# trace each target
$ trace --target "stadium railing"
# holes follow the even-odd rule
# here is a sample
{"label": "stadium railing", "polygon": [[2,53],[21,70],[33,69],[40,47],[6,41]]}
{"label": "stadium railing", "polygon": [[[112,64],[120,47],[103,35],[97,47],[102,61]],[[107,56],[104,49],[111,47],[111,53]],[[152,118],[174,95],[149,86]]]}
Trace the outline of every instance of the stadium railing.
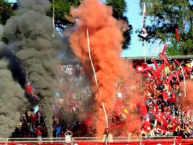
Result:
{"label": "stadium railing", "polygon": [[[28,144],[33,143],[43,144],[62,143],[67,143],[65,139],[66,138],[0,138],[0,144],[5,143],[3,144],[16,143],[21,143],[19,144],[26,143]],[[171,140],[175,141],[177,137],[173,136],[169,136],[165,137],[164,136],[160,136],[160,137],[147,138],[135,137],[136,138],[132,137],[130,140],[128,137],[113,137],[113,143],[120,142],[118,143],[129,142],[127,143],[131,142],[133,143],[136,142],[141,143],[148,140],[148,141],[165,140]],[[109,142],[107,138],[104,140],[103,138],[95,137],[73,137],[70,143],[72,145],[76,143],[96,142],[101,143],[99,142],[107,143]],[[189,138],[185,140],[189,140],[193,141],[193,138]]]}

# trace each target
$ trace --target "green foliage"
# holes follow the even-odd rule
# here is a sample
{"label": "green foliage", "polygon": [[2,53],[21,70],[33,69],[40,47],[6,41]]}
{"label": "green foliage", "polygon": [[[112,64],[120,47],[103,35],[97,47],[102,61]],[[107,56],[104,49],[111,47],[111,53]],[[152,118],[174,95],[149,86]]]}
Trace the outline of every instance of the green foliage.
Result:
{"label": "green foliage", "polygon": [[[67,18],[66,16],[70,16],[70,10],[71,6],[73,6],[77,7],[80,3],[82,1],[78,0],[54,0],[54,3],[52,3],[51,8],[47,11],[47,15],[51,17],[53,16],[53,6],[55,9],[55,23],[56,27],[60,28],[61,29],[65,29],[65,26],[68,25],[73,24],[73,22],[70,22]],[[52,0],[49,1],[53,2]]]}
{"label": "green foliage", "polygon": [[4,25],[9,18],[13,15],[12,8],[12,7],[11,3],[10,3],[5,0],[0,0],[0,24],[3,24]]}
{"label": "green foliage", "polygon": [[[70,10],[71,6],[77,7],[77,6],[81,4],[81,0],[54,0],[54,4],[52,0],[49,1],[53,3],[52,4],[51,8],[47,11],[47,15],[51,17],[53,16],[53,6],[55,9],[55,26],[63,30],[67,27],[65,26],[71,25],[74,23],[70,21],[69,21],[66,16],[70,16]],[[127,7],[126,0],[107,0],[105,1],[107,5],[112,6],[113,10],[113,15],[115,18],[120,20],[121,19],[125,21],[129,24],[128,18],[124,15],[126,11]],[[132,33],[131,29],[129,30],[127,30],[123,33],[124,37],[123,49],[127,49],[130,43],[131,37],[131,33]],[[132,29],[131,25],[130,26]]]}
{"label": "green foliage", "polygon": [[[192,6],[193,0],[140,0],[141,12],[143,11],[142,6],[145,1],[146,5],[146,12],[151,21],[151,25],[147,27],[147,32],[151,42],[153,42],[160,39],[163,44],[170,43],[168,53],[168,55],[176,55],[176,53],[185,54],[192,54],[193,52],[193,15]],[[176,41],[176,29],[179,29],[180,37],[180,43]],[[177,49],[177,45],[178,43],[179,47]]]}
{"label": "green foliage", "polygon": [[169,55],[167,56],[172,56],[183,55],[183,53],[180,48],[180,44],[176,41],[178,40],[173,39],[175,40],[171,40],[170,44],[168,45],[167,52],[165,52]]}
{"label": "green foliage", "polygon": [[[7,0],[0,0],[0,23],[1,25],[5,25],[5,24],[7,21],[13,14],[12,4],[11,3],[6,1]],[[8,44],[8,40],[9,42],[8,38],[4,37],[2,37],[1,40],[2,41],[7,44]]]}
{"label": "green foliage", "polygon": [[106,0],[106,4],[109,6],[112,6],[113,10],[113,15],[116,19],[121,20],[123,20],[129,25],[130,29],[129,29],[125,31],[124,30],[123,37],[124,35],[123,49],[127,49],[129,47],[131,39],[132,30],[132,26],[129,24],[129,20],[128,19],[125,15],[125,14],[127,10],[127,5],[126,0]]}
{"label": "green foliage", "polygon": [[[73,24],[75,22],[69,21],[70,20],[66,17],[70,16],[70,10],[71,6],[77,7],[78,6],[81,4],[81,0],[50,0],[50,1],[52,4],[50,9],[46,11],[46,14],[51,17],[53,17],[53,8],[54,6],[55,22],[55,26],[60,29],[63,30],[68,26]],[[127,49],[128,48],[130,44],[132,31],[132,27],[129,23],[129,21],[127,17],[125,15],[127,9],[127,5],[126,0],[107,0],[105,1],[107,5],[112,6],[113,10],[113,15],[116,19],[120,20],[124,20],[130,27],[130,29],[126,30],[123,32],[124,40],[123,45],[123,49]],[[18,5],[17,4],[13,4],[13,5],[5,0],[0,0],[0,23],[4,25],[9,18],[13,15],[13,10],[17,9]],[[2,38],[4,39],[2,40],[6,40],[6,42],[8,42],[7,39]]]}
{"label": "green foliage", "polygon": [[127,4],[125,0],[106,0],[106,4],[113,7],[113,16],[116,18],[123,18],[125,13],[127,9]]}

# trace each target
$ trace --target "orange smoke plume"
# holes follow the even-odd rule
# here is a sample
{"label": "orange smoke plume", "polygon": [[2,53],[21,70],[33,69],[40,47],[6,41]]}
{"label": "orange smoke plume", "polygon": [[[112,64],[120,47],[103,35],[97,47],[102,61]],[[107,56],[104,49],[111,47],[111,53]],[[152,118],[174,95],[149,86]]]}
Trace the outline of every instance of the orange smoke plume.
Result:
{"label": "orange smoke plume", "polygon": [[192,98],[193,94],[193,88],[192,90],[193,85],[193,81],[191,80],[186,80],[186,97],[184,97],[184,82],[181,82],[181,88],[183,92],[182,96],[182,100],[180,101],[184,107],[187,106],[185,107],[190,106],[193,104],[193,96]]}
{"label": "orange smoke plume", "polygon": [[[77,9],[73,8],[71,10],[71,14],[73,18],[78,18],[77,25],[77,29],[71,36],[70,40],[71,46],[74,52],[78,58],[82,61],[83,65],[88,64],[84,67],[91,68],[89,56],[88,47],[87,28],[89,31],[90,47],[93,63],[96,71],[96,75],[98,80],[99,87],[102,97],[99,96],[96,86],[93,78],[93,88],[96,94],[95,96],[96,106],[96,112],[94,113],[96,129],[97,129],[97,136],[101,136],[104,132],[106,125],[105,115],[101,103],[103,102],[105,106],[108,116],[109,116],[114,106],[114,100],[116,96],[116,84],[123,72],[123,63],[120,57],[122,50],[122,44],[123,40],[122,31],[123,26],[121,22],[117,21],[112,15],[112,8],[107,6],[99,0],[84,0],[80,6]],[[93,74],[93,70],[89,72]]]}

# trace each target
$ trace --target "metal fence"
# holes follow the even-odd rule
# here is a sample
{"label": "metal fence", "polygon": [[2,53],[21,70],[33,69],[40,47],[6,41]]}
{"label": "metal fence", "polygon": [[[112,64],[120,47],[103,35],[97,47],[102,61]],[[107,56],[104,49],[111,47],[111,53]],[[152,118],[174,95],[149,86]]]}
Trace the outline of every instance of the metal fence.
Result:
{"label": "metal fence", "polygon": [[[166,140],[176,140],[176,137],[172,136],[168,136],[170,137],[158,137],[148,138],[134,137],[130,138],[126,137],[114,137],[113,140],[109,141],[108,138],[103,139],[105,138],[93,137],[72,137],[70,142],[68,141],[64,138],[0,138],[0,144],[5,143],[5,144],[10,143],[29,143],[27,144],[34,143],[53,143],[70,143],[72,144],[81,142],[83,143],[90,142],[94,142],[98,143],[103,142],[103,143],[107,142],[115,142],[113,143],[120,142],[118,143],[125,142],[141,142],[149,140],[147,141]],[[185,140],[192,140],[193,142],[193,138],[189,138]]]}

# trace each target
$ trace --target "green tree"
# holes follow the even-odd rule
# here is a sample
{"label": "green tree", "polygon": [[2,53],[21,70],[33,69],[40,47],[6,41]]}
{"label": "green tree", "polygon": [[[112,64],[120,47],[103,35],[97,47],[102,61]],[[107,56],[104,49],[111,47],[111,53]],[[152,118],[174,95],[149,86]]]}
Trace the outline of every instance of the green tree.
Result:
{"label": "green tree", "polygon": [[[74,24],[75,23],[71,21],[65,16],[70,16],[70,7],[73,6],[77,7],[77,6],[81,4],[81,0],[51,0],[49,1],[53,3],[52,4],[51,8],[47,11],[47,15],[51,17],[53,16],[53,8],[54,6],[55,16],[55,26],[63,31],[66,27],[70,25],[70,26]],[[132,26],[130,25],[129,24],[128,18],[125,15],[125,13],[127,9],[126,0],[105,0],[104,2],[108,5],[113,7],[113,16],[117,19],[121,19],[127,22],[130,27],[130,29],[128,29],[123,32],[124,38],[123,49],[127,49],[130,43],[131,37],[131,32]]]}
{"label": "green tree", "polygon": [[127,5],[126,0],[106,0],[106,4],[110,6],[112,6],[113,10],[113,15],[116,19],[120,20],[124,20],[128,25],[129,27],[130,28],[123,32],[124,37],[123,48],[123,49],[127,49],[129,47],[131,39],[132,29],[132,25],[129,24],[128,16],[127,18],[125,15],[125,14],[127,10]]}
{"label": "green tree", "polygon": [[76,6],[80,5],[81,1],[79,0],[50,0],[51,4],[52,2],[51,8],[47,11],[47,15],[51,17],[53,16],[53,6],[54,8],[55,22],[55,26],[60,29],[63,30],[67,27],[66,26],[74,24],[73,23],[73,22],[69,20],[67,16],[70,16],[70,10],[71,6],[73,6],[78,7]]}
{"label": "green tree", "polygon": [[[0,23],[1,25],[5,25],[7,21],[10,17],[14,15],[13,11],[16,9],[17,9],[17,3],[13,3],[9,2],[6,0],[0,0]],[[4,43],[8,44],[8,40],[9,41],[7,37],[4,36],[1,38]]]}
{"label": "green tree", "polygon": [[12,6],[12,4],[11,3],[6,1],[7,0],[0,0],[0,24],[4,25],[9,18],[13,15]]}
{"label": "green tree", "polygon": [[[149,37],[150,39],[151,44],[152,43],[158,40],[163,44],[169,44],[169,47],[167,52],[169,56],[170,55],[184,54],[185,55],[189,54],[193,54],[193,11],[192,6],[193,0],[140,0],[141,11],[142,10],[143,12],[143,4],[145,1],[146,5],[146,13],[148,17],[149,17],[151,21],[151,25],[147,26],[148,39]],[[180,34],[180,42],[177,41],[176,36],[176,29],[178,29]]]}

